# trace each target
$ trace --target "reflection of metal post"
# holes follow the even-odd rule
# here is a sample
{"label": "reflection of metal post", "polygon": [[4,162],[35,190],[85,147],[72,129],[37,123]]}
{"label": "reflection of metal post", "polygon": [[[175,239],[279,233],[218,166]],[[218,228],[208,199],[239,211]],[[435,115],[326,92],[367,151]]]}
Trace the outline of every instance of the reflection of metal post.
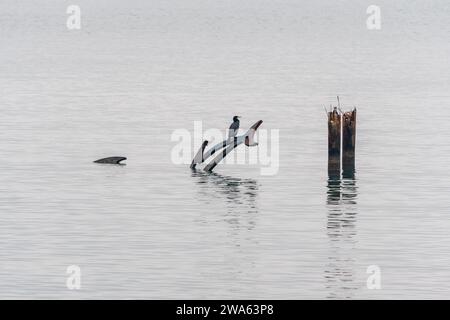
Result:
{"label": "reflection of metal post", "polygon": [[334,110],[327,113],[328,115],[328,171],[329,175],[334,176],[340,176],[340,163],[341,141],[341,115],[335,107]]}
{"label": "reflection of metal post", "polygon": [[352,111],[346,112],[343,114],[343,118],[342,137],[343,141],[342,146],[342,159],[343,175],[350,176],[354,173],[355,167],[355,156],[356,134],[356,108]]}
{"label": "reflection of metal post", "polygon": [[212,171],[216,165],[232,151],[232,150],[244,142],[246,146],[255,146],[258,144],[254,142],[254,136],[256,131],[263,122],[262,120],[258,120],[244,135],[225,140],[221,143],[217,144],[208,151],[204,153],[204,150],[207,144],[207,141],[204,141],[200,149],[192,161],[191,165],[191,169],[195,168],[197,164],[203,163],[205,161],[219,150],[224,149],[203,169],[206,171]]}

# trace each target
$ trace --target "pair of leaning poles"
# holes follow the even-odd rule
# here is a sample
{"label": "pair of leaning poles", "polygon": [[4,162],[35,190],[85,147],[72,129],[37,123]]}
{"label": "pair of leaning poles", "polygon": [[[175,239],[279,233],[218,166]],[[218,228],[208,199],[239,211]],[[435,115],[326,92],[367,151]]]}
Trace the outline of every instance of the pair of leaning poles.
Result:
{"label": "pair of leaning poles", "polygon": [[191,169],[195,169],[197,164],[200,164],[204,162],[213,155],[217,153],[217,154],[210,163],[205,166],[204,171],[210,172],[216,167],[218,163],[222,160],[234,149],[238,146],[243,143],[249,147],[259,145],[254,140],[254,138],[256,131],[263,122],[262,120],[259,120],[244,134],[240,136],[230,137],[222,142],[217,144],[210,149],[205,153],[206,146],[209,144],[207,140],[203,141],[202,145],[193,159],[190,166]]}

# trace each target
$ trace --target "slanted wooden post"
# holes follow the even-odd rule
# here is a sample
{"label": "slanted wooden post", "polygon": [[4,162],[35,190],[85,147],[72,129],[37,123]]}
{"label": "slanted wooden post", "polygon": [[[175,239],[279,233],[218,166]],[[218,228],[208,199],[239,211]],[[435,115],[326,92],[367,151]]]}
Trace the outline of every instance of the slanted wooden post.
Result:
{"label": "slanted wooden post", "polygon": [[342,157],[343,175],[353,175],[355,168],[355,156],[356,134],[356,108],[354,108],[353,111],[346,112],[343,114],[343,118],[342,137],[343,141],[342,146]]}
{"label": "slanted wooden post", "polygon": [[340,176],[340,169],[341,147],[341,115],[335,106],[331,112],[327,112],[328,116],[328,172],[329,176]]}

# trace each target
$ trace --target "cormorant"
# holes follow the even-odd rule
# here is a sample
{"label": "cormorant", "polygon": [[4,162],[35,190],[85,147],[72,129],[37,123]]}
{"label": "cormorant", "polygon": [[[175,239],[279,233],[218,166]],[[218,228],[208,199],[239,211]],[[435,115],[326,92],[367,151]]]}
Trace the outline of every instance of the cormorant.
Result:
{"label": "cormorant", "polygon": [[229,130],[228,138],[233,138],[237,135],[240,124],[239,118],[241,117],[237,116],[234,116],[233,119],[233,123],[230,125]]}

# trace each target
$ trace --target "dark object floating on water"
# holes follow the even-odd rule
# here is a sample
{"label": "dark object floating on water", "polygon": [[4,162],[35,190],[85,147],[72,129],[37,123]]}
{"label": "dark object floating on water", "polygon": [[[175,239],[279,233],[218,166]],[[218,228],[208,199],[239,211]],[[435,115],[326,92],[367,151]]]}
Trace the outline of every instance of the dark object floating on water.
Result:
{"label": "dark object floating on water", "polygon": [[94,163],[111,164],[120,164],[122,165],[121,161],[127,160],[127,158],[125,157],[106,157],[108,158],[104,158],[94,161]]}

